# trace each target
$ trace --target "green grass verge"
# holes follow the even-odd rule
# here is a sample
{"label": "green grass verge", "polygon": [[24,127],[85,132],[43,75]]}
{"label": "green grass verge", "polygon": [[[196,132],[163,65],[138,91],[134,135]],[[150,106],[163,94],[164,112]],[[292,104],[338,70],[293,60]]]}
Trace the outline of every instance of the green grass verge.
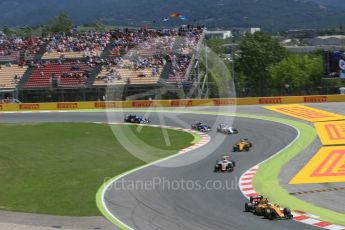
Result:
{"label": "green grass verge", "polygon": [[[140,166],[146,164],[129,153],[114,136],[112,130],[106,125],[79,123],[50,123],[48,124],[25,124],[21,125],[5,124],[0,124],[0,209],[4,210],[72,216],[91,216],[100,215],[95,202],[95,195],[100,185],[105,179]],[[167,129],[171,144],[170,147],[166,145],[163,137],[161,128],[143,127],[138,133],[137,126],[116,125],[112,128],[124,131],[124,127],[139,138],[132,140],[132,145],[146,143],[147,147],[143,146],[141,150],[158,158],[165,157],[175,153],[180,149],[190,146],[195,138],[192,134],[175,130]]]}

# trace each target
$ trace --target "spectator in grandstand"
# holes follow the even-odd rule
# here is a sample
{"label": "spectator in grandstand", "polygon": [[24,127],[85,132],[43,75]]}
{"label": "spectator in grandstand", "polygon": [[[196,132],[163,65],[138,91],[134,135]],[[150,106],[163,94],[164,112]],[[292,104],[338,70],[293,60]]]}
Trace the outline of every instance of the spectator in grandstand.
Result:
{"label": "spectator in grandstand", "polygon": [[104,49],[109,42],[111,37],[111,32],[88,32],[80,34],[74,33],[68,36],[59,34],[50,35],[48,38],[47,52],[53,52],[53,51],[62,53],[65,52],[83,52],[85,57],[91,57],[96,56],[97,53],[104,50]]}
{"label": "spectator in grandstand", "polygon": [[71,68],[72,71],[80,71],[80,67],[77,63],[76,65],[72,65]]}
{"label": "spectator in grandstand", "polygon": [[157,68],[155,66],[152,70],[152,75],[154,76],[158,75]]}
{"label": "spectator in grandstand", "polygon": [[17,61],[16,59],[18,56],[20,50],[23,53],[26,60],[33,60],[35,55],[39,51],[40,47],[43,43],[43,39],[36,37],[23,38],[15,36],[7,37],[4,35],[0,35],[0,56],[12,56],[7,58],[16,58],[9,61]]}
{"label": "spectator in grandstand", "polygon": [[23,76],[17,75],[15,75],[12,81],[12,83],[17,84],[21,81],[22,77]]}

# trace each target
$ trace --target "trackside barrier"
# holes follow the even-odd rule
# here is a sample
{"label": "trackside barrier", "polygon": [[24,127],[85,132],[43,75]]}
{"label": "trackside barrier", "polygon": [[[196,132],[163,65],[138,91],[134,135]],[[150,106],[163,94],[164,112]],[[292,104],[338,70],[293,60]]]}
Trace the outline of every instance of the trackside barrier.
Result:
{"label": "trackside barrier", "polygon": [[201,106],[214,106],[237,105],[252,105],[283,104],[306,103],[340,102],[345,102],[345,95],[315,95],[313,96],[300,96],[278,97],[261,97],[239,98],[202,99],[178,100],[154,100],[122,101],[100,102],[72,102],[50,103],[34,103],[12,104],[0,104],[0,111],[29,111],[52,110],[71,110],[94,109],[119,108],[139,108],[162,107],[178,107]]}

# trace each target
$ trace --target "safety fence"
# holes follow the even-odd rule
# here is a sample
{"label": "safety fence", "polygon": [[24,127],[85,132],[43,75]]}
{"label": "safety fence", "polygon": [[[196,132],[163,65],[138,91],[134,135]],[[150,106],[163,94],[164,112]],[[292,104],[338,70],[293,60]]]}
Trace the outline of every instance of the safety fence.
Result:
{"label": "safety fence", "polygon": [[33,103],[11,104],[0,104],[0,111],[23,111],[56,110],[67,110],[90,109],[124,108],[139,108],[162,107],[181,107],[204,106],[216,106],[239,105],[256,105],[279,104],[309,103],[339,102],[345,102],[345,95],[315,95],[313,96],[299,96],[277,97],[262,97],[240,98],[231,98],[209,99],[171,100],[148,100],[126,101],[109,101],[105,102],[101,101],[93,102],[71,102],[49,103]]}

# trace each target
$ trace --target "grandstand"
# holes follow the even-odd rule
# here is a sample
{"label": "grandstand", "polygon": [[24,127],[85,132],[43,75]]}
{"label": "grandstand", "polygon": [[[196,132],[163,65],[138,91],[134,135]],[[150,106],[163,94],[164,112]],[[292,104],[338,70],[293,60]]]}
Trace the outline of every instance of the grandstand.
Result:
{"label": "grandstand", "polygon": [[34,37],[30,38],[12,38],[14,37],[6,38],[5,39],[0,37],[0,63],[9,62],[15,63],[17,62],[34,60],[36,56],[44,42],[41,38]]}
{"label": "grandstand", "polygon": [[12,89],[16,88],[17,85],[26,71],[27,69],[27,67],[25,66],[13,65],[0,65],[0,88],[3,89]]}
{"label": "grandstand", "polygon": [[41,66],[34,67],[34,68],[30,77],[24,86],[24,88],[48,88],[53,87],[53,81],[57,81],[57,87],[61,87],[65,88],[72,87],[80,87],[86,83],[88,76],[88,72],[92,69],[84,63],[72,62],[68,62],[66,63],[52,63],[44,64]]}
{"label": "grandstand", "polygon": [[169,71],[169,75],[167,81],[169,83],[181,83],[185,81],[186,79],[187,68],[189,67],[191,61],[191,57],[190,56],[181,54],[177,56],[171,57],[169,61],[172,63],[170,68]]}
{"label": "grandstand", "polygon": [[48,60],[64,58],[69,59],[78,59],[85,58],[89,56],[99,56],[101,55],[101,51],[91,51],[93,52],[87,51],[79,51],[73,52],[75,51],[65,52],[59,52],[55,50],[53,51],[47,52],[43,55],[42,59],[44,60]]}
{"label": "grandstand", "polygon": [[[97,77],[94,83],[94,86],[105,86],[114,85],[135,84],[155,84],[157,83],[159,79],[159,75],[155,75],[153,74],[151,69],[150,68],[146,68],[138,70],[134,70],[127,68],[112,68],[109,70],[103,67],[101,72]],[[120,77],[115,77],[118,76]]]}
{"label": "grandstand", "polygon": [[172,52],[173,46],[176,40],[176,36],[172,36],[168,37],[161,37],[151,38],[147,40],[140,43],[128,52],[128,56],[152,56],[158,54],[168,54]]}
{"label": "grandstand", "polygon": [[109,42],[110,41],[111,33],[88,32],[84,34],[79,34],[75,33],[68,36],[58,34],[49,36],[47,39],[46,53],[43,55],[42,59],[57,59],[61,58],[78,59],[88,57],[93,57],[100,56],[102,52]]}
{"label": "grandstand", "polygon": [[[132,87],[136,93],[161,84],[179,85],[193,81],[188,75],[193,64],[197,50],[203,39],[203,28],[186,27],[178,29],[164,30],[128,29],[105,32],[94,32],[50,35],[43,38],[8,38],[4,37],[0,38],[0,64],[4,64],[0,71],[1,81],[0,89],[16,89],[19,93],[19,99],[24,102],[34,101],[34,93],[40,101],[50,98],[54,98],[54,94],[65,93],[67,89],[72,94],[82,94],[84,100],[98,100],[108,87],[126,87],[126,93],[130,94]],[[50,100],[66,100],[65,98],[59,99]]]}
{"label": "grandstand", "polygon": [[134,48],[140,55],[136,53],[134,60],[132,60],[133,55],[130,50],[126,58],[116,59],[116,63],[108,63],[104,66],[94,82],[94,86],[99,86],[131,84],[137,85],[146,84],[157,84],[162,70],[164,65],[164,58],[156,52],[152,53],[151,47],[149,52],[145,52],[147,46],[144,47],[138,47]]}
{"label": "grandstand", "polygon": [[1,50],[0,53],[0,62],[18,62],[19,60],[19,56],[20,52],[19,51],[11,50]]}

